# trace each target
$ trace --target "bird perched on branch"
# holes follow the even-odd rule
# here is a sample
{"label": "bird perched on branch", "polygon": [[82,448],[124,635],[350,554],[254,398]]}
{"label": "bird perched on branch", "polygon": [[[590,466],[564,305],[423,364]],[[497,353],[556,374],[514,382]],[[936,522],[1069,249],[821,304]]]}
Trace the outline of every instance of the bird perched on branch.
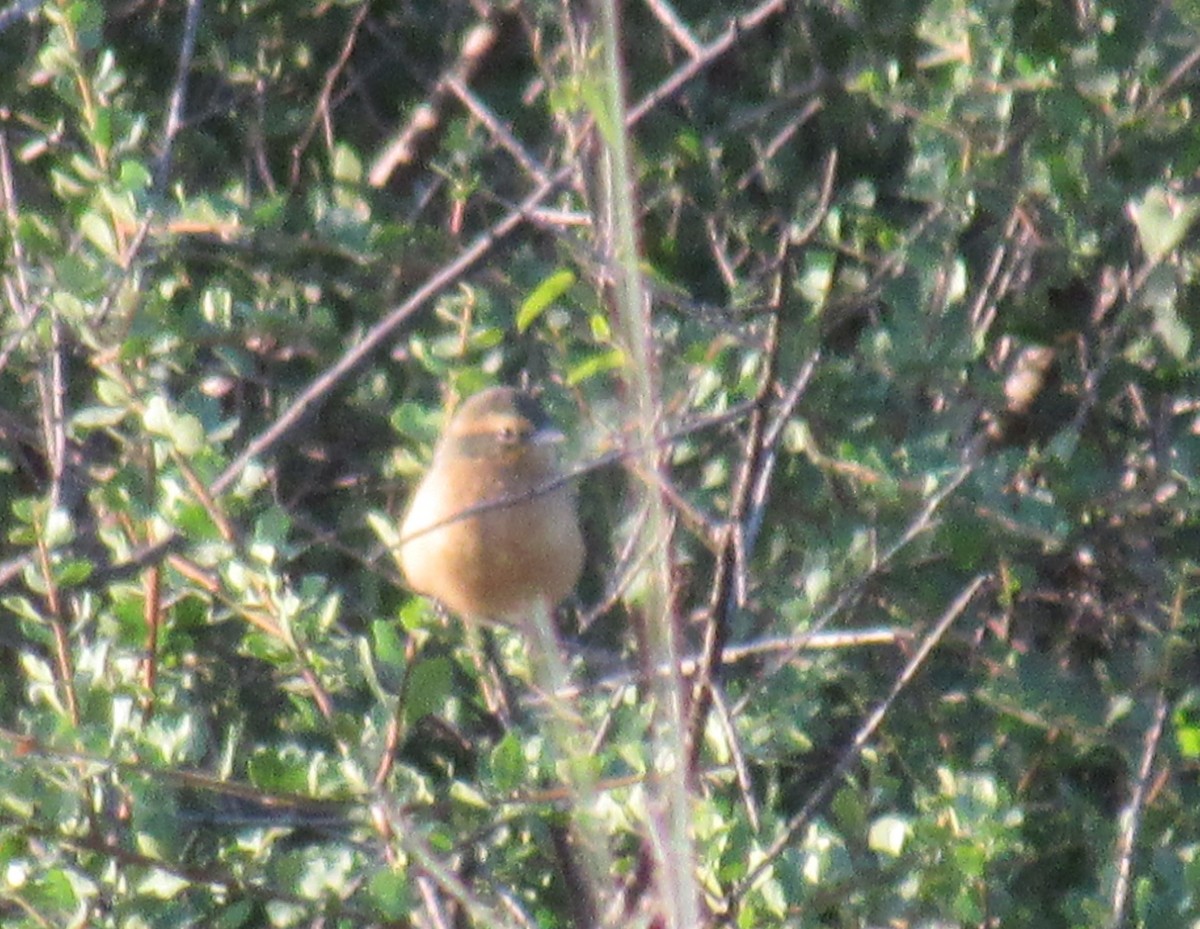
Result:
{"label": "bird perched on branch", "polygon": [[573,591],[583,566],[584,546],[576,511],[574,489],[563,481],[555,446],[564,438],[548,421],[539,403],[526,391],[496,386],[468,398],[452,417],[436,447],[431,466],[414,493],[401,527],[399,562],[413,589],[436,599],[466,619],[526,628],[536,615],[546,615]]}

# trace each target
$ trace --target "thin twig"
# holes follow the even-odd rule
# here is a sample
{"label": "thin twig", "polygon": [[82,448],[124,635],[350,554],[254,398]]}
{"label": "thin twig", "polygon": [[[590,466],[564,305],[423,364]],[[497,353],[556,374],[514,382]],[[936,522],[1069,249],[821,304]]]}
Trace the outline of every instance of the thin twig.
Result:
{"label": "thin twig", "polygon": [[[1161,686],[1155,692],[1153,715],[1143,737],[1143,748],[1129,801],[1119,817],[1120,831],[1115,848],[1115,876],[1110,911],[1110,929],[1121,929],[1127,922],[1129,898],[1132,887],[1133,867],[1138,836],[1140,832],[1157,756],[1173,701]],[[1170,626],[1173,633],[1184,611],[1185,589],[1178,585],[1170,613]]]}
{"label": "thin twig", "polygon": [[[871,581],[890,566],[898,554],[914,540],[932,527],[935,513],[975,469],[984,437],[976,436],[968,444],[964,462],[941,487],[935,491],[901,534],[875,561],[868,572],[860,576],[840,593],[812,624],[807,634],[812,635],[822,630],[836,616],[856,602]],[[757,696],[760,688],[779,670],[793,661],[801,649],[799,647],[779,655],[761,678],[761,683],[749,688],[735,709],[735,716]]]}
{"label": "thin twig", "polygon": [[824,101],[817,97],[808,101],[768,142],[761,152],[757,153],[754,165],[748,168],[735,182],[735,188],[743,192],[752,182],[763,174],[766,165],[803,126],[825,107]]}
{"label": "thin twig", "polygon": [[479,10],[484,19],[472,27],[464,37],[458,57],[434,84],[424,101],[414,109],[403,127],[383,146],[383,150],[374,160],[368,173],[368,183],[375,188],[403,180],[403,169],[412,169],[435,147],[448,121],[446,110],[453,97],[461,95],[457,88],[467,88],[476,74],[487,68],[502,39],[508,13],[497,6]]}
{"label": "thin twig", "polygon": [[644,0],[647,6],[666,31],[693,59],[701,56],[704,52],[703,46],[698,42],[686,24],[667,0]]}
{"label": "thin twig", "polygon": [[456,74],[447,78],[446,85],[468,111],[486,127],[500,146],[507,151],[536,184],[544,184],[548,178],[546,170],[523,146],[496,115],[470,88],[463,79]]}
{"label": "thin twig", "polygon": [[142,710],[143,722],[149,722],[155,712],[158,669],[159,634],[162,623],[162,564],[148,566],[143,575],[143,619],[147,628],[145,653],[141,660],[142,681],[145,694]]}
{"label": "thin twig", "polygon": [[1155,761],[1171,706],[1171,702],[1164,690],[1159,689],[1155,696],[1154,710],[1150,725],[1143,738],[1143,750],[1130,798],[1120,817],[1121,829],[1116,846],[1116,873],[1110,909],[1110,929],[1121,929],[1126,923],[1132,881],[1134,857]]}
{"label": "thin twig", "polygon": [[51,628],[54,640],[55,671],[62,693],[68,717],[73,725],[78,726],[80,722],[79,704],[74,679],[74,670],[60,592],[54,577],[49,553],[45,545],[45,533],[39,531],[37,545],[38,565],[45,588],[45,598],[47,610],[47,620]]}
{"label": "thin twig", "polygon": [[324,124],[329,135],[328,127],[330,120],[329,103],[335,84],[345,68],[355,46],[360,28],[370,8],[370,0],[363,0],[353,18],[337,59],[327,72],[315,107],[309,122],[301,136],[292,147],[291,182],[294,186],[300,180],[301,160],[318,127]]}
{"label": "thin twig", "polygon": [[166,123],[164,128],[162,148],[155,171],[156,186],[161,192],[165,187],[170,173],[174,142],[183,124],[183,116],[186,104],[188,78],[193,57],[201,10],[202,0],[188,0],[176,77],[171,93]]}
{"label": "thin twig", "polygon": [[476,895],[451,865],[440,858],[421,836],[423,831],[397,810],[389,808],[382,812],[390,828],[390,833],[412,861],[412,865],[422,870],[441,892],[458,904],[468,916],[473,925],[492,927],[513,927],[512,923],[504,918],[501,911],[485,902]]}
{"label": "thin twig", "polygon": [[[1163,81],[1155,86],[1146,102],[1130,118],[1139,121],[1146,121],[1153,110],[1158,107],[1170,91],[1186,77],[1200,62],[1200,44],[1197,44],[1180,60]],[[1127,137],[1125,133],[1115,133],[1111,144],[1105,155],[1106,161],[1114,157]]]}
{"label": "thin twig", "polygon": [[737,727],[724,692],[719,685],[713,684],[712,704],[715,716],[720,726],[733,767],[743,806],[746,811],[747,821],[753,833],[757,833],[760,828],[760,819],[759,810],[748,765],[745,757]]}
{"label": "thin twig", "polygon": [[788,821],[782,832],[764,853],[762,857],[735,886],[728,897],[728,913],[732,914],[739,902],[808,824],[851,766],[856,763],[866,745],[874,735],[899,696],[920,670],[931,652],[989,579],[991,575],[979,574],[964,587],[925,637],[894,683],[886,697],[878,703],[856,732],[849,746],[844,750],[833,768],[812,793],[800,811]]}
{"label": "thin twig", "polygon": [[[376,324],[336,362],[313,380],[267,428],[260,432],[226,468],[212,485],[213,496],[229,490],[253,461],[270,450],[328,398],[332,390],[361,366],[433,299],[472,270],[535,213],[540,204],[573,176],[577,166],[570,164],[562,168],[484,232],[456,258],[429,277],[405,301]],[[705,51],[701,58],[689,62],[647,95],[628,115],[626,125],[632,127],[736,46],[746,33],[764,25],[786,8],[786,0],[768,0],[733,22]],[[163,557],[180,543],[178,533],[172,533],[151,546],[141,549],[127,562],[93,575],[93,579],[129,573]],[[0,589],[18,575],[31,560],[31,552],[0,565]]]}
{"label": "thin twig", "polygon": [[743,601],[744,585],[738,576],[743,563],[743,521],[751,505],[750,500],[766,450],[763,440],[766,427],[767,403],[774,388],[779,351],[779,317],[786,292],[788,237],[785,229],[779,244],[782,259],[771,300],[771,313],[762,371],[749,424],[742,463],[733,492],[733,500],[715,570],[703,648],[704,660],[694,688],[687,728],[688,768],[694,770],[698,762],[704,729],[721,663],[721,658],[734,608]]}
{"label": "thin twig", "polygon": [[416,884],[431,926],[435,929],[452,929],[453,923],[446,913],[441,898],[437,892],[437,886],[431,878],[423,874],[416,877]]}
{"label": "thin twig", "polygon": [[756,8],[736,18],[731,26],[715,40],[704,47],[699,55],[691,59],[659,85],[629,111],[629,124],[635,124],[668,99],[672,98],[688,83],[735,47],[745,34],[761,27],[785,10],[789,0],[767,0]]}
{"label": "thin twig", "polygon": [[[742,662],[757,661],[769,656],[786,654],[791,662],[797,662],[801,653],[904,643],[908,643],[915,637],[910,630],[890,627],[872,627],[863,629],[799,634],[790,636],[768,636],[726,646],[723,655],[723,666],[727,667]],[[618,692],[635,681],[635,672],[624,668],[619,671],[605,676],[588,685],[589,692],[608,690]],[[686,678],[697,674],[704,658],[702,651],[681,658],[678,663],[679,674]],[[590,650],[587,655],[593,665],[603,666],[603,662],[617,660],[611,653]],[[582,697],[582,689],[573,689],[567,693],[555,695],[561,699]],[[651,673],[667,674],[670,669],[656,666]],[[740,701],[730,714],[744,710],[744,701]]]}

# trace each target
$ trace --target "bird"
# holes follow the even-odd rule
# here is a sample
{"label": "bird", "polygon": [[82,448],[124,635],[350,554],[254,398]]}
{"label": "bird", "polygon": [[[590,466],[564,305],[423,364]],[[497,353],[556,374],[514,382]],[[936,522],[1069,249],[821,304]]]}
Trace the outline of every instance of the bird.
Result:
{"label": "bird", "polygon": [[547,418],[539,401],[526,390],[501,385],[483,390],[464,401],[450,419],[436,445],[430,467],[414,491],[401,524],[398,560],[411,588],[440,602],[466,621],[528,630],[538,616],[550,616],[555,607],[573,592],[584,565],[585,547],[577,512],[574,487],[565,480],[556,449],[564,437]]}

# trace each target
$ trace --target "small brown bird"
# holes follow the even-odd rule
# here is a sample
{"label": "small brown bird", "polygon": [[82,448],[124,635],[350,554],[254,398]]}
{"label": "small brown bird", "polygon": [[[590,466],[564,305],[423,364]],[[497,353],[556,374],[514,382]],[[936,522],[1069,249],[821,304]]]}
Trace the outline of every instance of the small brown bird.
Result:
{"label": "small brown bird", "polygon": [[470,397],[453,416],[437,445],[431,467],[415,491],[401,527],[400,565],[412,587],[468,619],[494,622],[520,628],[531,622],[536,610],[549,611],[572,592],[583,567],[584,545],[578,522],[573,487],[556,483],[561,477],[555,446],[564,437],[550,425],[539,403],[525,391],[497,386]]}

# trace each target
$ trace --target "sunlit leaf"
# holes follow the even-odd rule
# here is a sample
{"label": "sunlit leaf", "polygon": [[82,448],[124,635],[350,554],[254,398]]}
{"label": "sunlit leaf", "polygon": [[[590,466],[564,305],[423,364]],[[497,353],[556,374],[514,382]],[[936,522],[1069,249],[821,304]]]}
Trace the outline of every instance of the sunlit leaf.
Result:
{"label": "sunlit leaf", "polygon": [[1135,225],[1143,250],[1153,259],[1163,258],[1177,247],[1187,233],[1200,211],[1200,197],[1185,197],[1158,186],[1148,189],[1140,200],[1131,201],[1128,206],[1129,214]]}
{"label": "sunlit leaf", "polygon": [[540,317],[545,310],[557,301],[575,284],[576,278],[575,273],[567,269],[560,269],[545,279],[528,295],[519,308],[516,319],[517,332],[524,332]]}

